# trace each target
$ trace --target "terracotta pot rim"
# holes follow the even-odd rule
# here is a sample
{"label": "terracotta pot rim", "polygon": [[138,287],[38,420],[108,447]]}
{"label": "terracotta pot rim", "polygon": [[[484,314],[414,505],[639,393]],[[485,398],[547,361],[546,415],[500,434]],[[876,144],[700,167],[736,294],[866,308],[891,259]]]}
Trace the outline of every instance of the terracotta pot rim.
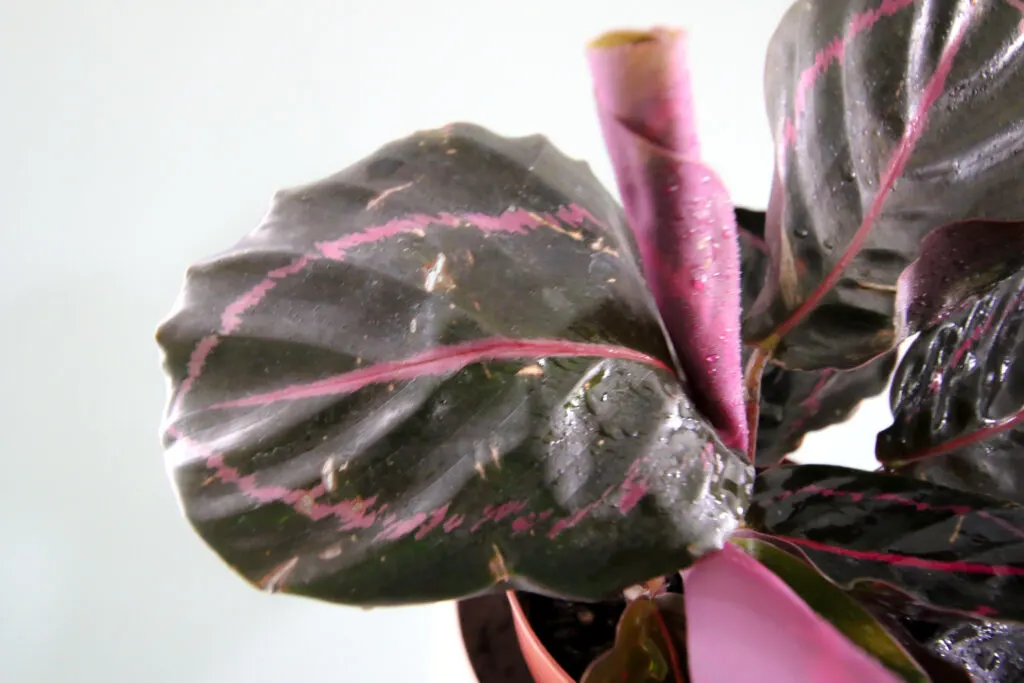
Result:
{"label": "terracotta pot rim", "polygon": [[514,591],[506,591],[506,597],[512,613],[516,633],[522,654],[530,671],[537,683],[576,683],[554,659],[544,646],[530,625]]}

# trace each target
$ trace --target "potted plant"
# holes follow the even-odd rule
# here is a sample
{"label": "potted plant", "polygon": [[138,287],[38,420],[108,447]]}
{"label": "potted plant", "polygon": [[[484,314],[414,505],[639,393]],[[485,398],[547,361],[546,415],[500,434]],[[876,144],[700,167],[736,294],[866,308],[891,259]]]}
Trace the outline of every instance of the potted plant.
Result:
{"label": "potted plant", "polygon": [[[720,179],[702,162],[691,110],[684,32],[611,32],[588,47],[598,110],[623,203],[621,208],[581,162],[570,160],[540,136],[510,139],[466,123],[399,139],[330,178],[278,193],[264,222],[236,246],[190,269],[178,305],[157,331],[172,389],[163,431],[168,463],[185,512],[199,534],[238,573],[261,588],[363,607],[461,599],[465,624],[497,619],[504,661],[493,675],[551,681],[1018,681],[1024,677],[1024,451],[1020,445],[1024,392],[1017,356],[1024,336],[1024,113],[1024,8],[1018,2],[800,1],[785,15],[771,42],[766,63],[766,101],[777,150],[771,195],[764,212],[734,208]],[[892,378],[893,425],[878,437],[877,472],[786,461],[806,432],[836,423],[891,381],[898,343],[917,334]]]}

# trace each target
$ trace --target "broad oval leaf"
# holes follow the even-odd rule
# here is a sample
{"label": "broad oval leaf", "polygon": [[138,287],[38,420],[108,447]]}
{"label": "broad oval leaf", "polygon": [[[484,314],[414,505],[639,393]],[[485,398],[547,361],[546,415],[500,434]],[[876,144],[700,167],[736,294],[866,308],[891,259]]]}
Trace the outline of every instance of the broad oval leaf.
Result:
{"label": "broad oval leaf", "polygon": [[706,556],[684,572],[685,600],[689,670],[692,683],[716,683],[720,681],[757,681],[761,683],[861,683],[865,681],[895,683],[898,679],[878,662],[850,642],[833,626],[817,614],[781,579],[743,551],[729,543],[723,550]]}
{"label": "broad oval leaf", "polygon": [[899,273],[918,256],[921,239],[934,229],[966,219],[1024,220],[1024,196],[1018,184],[1024,169],[1024,122],[1018,109],[1024,94],[1024,4],[1002,0],[927,3],[923,0],[810,0],[793,4],[770,42],[765,73],[765,95],[776,146],[775,183],[768,211],[766,234],[772,267],[766,288],[744,325],[744,339],[775,350],[775,357],[791,370],[858,366],[898,343],[893,301]]}
{"label": "broad oval leaf", "polygon": [[860,367],[848,370],[830,368],[814,371],[789,370],[774,363],[767,364],[762,379],[756,445],[756,465],[760,467],[776,464],[789,454],[797,450],[808,433],[843,422],[852,416],[862,401],[883,391],[887,387],[899,353],[894,350],[875,359]]}
{"label": "broad oval leaf", "polygon": [[731,541],[785,582],[808,606],[838,630],[841,634],[880,662],[902,680],[920,683],[930,683],[929,678],[898,641],[877,621],[873,615],[845,592],[825,577],[811,564],[773,545],[768,538],[751,536],[734,536]]}
{"label": "broad oval leaf", "polygon": [[688,69],[686,33],[679,31],[656,30],[649,32],[614,32],[596,40],[589,51],[599,118],[630,226],[636,235],[644,271],[685,374],[692,386],[695,403],[717,428],[726,445],[746,451],[749,437],[744,399],[740,350],[740,253],[734,209],[725,186],[709,167],[701,163]]}
{"label": "broad oval leaf", "polygon": [[908,349],[895,376],[891,392],[891,404],[895,423],[878,435],[876,451],[879,460],[903,474],[946,486],[978,492],[1024,505],[1024,269],[990,287],[989,291],[970,297],[938,323],[921,333]]}
{"label": "broad oval leaf", "polygon": [[621,212],[584,164],[569,160],[540,137],[505,139],[472,125],[455,125],[401,139],[333,177],[277,195],[264,224],[227,252],[191,268],[178,307],[157,333],[173,388],[164,431],[168,463],[188,518],[211,547],[253,584],[337,602],[370,605],[449,599],[507,586],[576,599],[601,599],[639,581],[673,570],[723,543],[742,515],[753,472],[741,455],[722,444],[685,392]]}
{"label": "broad oval leaf", "polygon": [[779,466],[759,473],[747,521],[749,527],[797,545],[826,576],[843,586],[878,580],[889,583],[929,604],[972,614],[1007,619],[1024,619],[1024,507],[985,496],[938,486],[900,476],[822,465]]}

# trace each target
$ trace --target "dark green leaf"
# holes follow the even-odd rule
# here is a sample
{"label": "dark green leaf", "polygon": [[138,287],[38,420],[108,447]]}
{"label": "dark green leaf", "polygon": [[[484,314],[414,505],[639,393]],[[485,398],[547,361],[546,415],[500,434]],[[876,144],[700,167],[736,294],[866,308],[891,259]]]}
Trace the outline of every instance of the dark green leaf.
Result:
{"label": "dark green leaf", "polygon": [[930,649],[947,661],[964,667],[980,683],[1020,683],[1024,678],[1024,626],[994,622],[987,622],[982,624],[968,623],[962,624],[942,634],[930,643]]}
{"label": "dark green leaf", "polygon": [[806,434],[848,420],[863,400],[882,392],[886,387],[897,359],[897,351],[892,351],[860,367],[845,371],[832,368],[814,371],[788,370],[774,363],[769,363],[762,378],[757,438],[756,462],[757,466],[768,466],[777,463],[800,446]]}
{"label": "dark green leaf", "polygon": [[883,580],[927,603],[982,616],[1024,620],[1024,507],[986,497],[897,476],[829,466],[808,465],[771,467],[758,475],[754,497],[747,519],[749,527],[797,545],[826,576],[845,587],[860,581]]}
{"label": "dark green leaf", "polygon": [[457,125],[395,141],[334,177],[278,194],[264,223],[232,249],[191,269],[178,308],[157,333],[173,388],[164,431],[168,462],[187,516],[209,545],[253,584],[338,602],[371,605],[450,599],[508,586],[577,599],[603,599],[627,586],[677,569],[724,542],[744,509],[752,472],[742,456],[724,446],[696,410],[680,383],[658,314],[640,273],[634,242],[617,206],[583,164],[569,160],[540,137],[504,139],[475,126]]}
{"label": "dark green leaf", "polygon": [[[876,450],[879,460],[903,474],[942,485],[982,493],[1024,505],[1024,352],[1024,268],[1016,274],[964,299],[959,306],[944,313],[911,344],[894,378],[890,397],[895,423],[879,435]],[[922,309],[944,310],[947,306],[939,301]],[[924,315],[929,320],[937,317],[933,313]]]}
{"label": "dark green leaf", "polygon": [[776,148],[776,179],[767,214],[766,236],[772,263],[766,287],[744,324],[744,339],[775,349],[775,357],[791,370],[857,366],[893,347],[898,340],[894,306],[895,285],[900,274],[918,255],[922,239],[932,230],[966,219],[1024,220],[1024,195],[1018,188],[1024,169],[1024,125],[1018,104],[1024,99],[1024,5],[1003,0],[968,2],[929,2],[906,0],[810,0],[793,5],[772,38],[767,57],[765,92]]}
{"label": "dark green leaf", "polygon": [[868,611],[836,585],[820,574],[814,566],[776,547],[769,542],[755,537],[733,537],[732,542],[756,559],[780,578],[813,610],[833,625],[841,633],[859,647],[875,658],[903,680],[921,683],[929,683],[928,678],[900,644]]}
{"label": "dark green leaf", "polygon": [[765,213],[736,207],[734,210],[738,231],[741,259],[741,306],[744,316],[750,310],[764,285],[767,278],[769,265],[769,253],[764,237]]}

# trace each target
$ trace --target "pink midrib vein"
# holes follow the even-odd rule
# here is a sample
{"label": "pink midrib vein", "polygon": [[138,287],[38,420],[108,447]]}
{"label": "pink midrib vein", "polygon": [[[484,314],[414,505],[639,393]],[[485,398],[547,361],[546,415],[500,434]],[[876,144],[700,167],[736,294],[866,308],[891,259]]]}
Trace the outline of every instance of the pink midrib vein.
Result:
{"label": "pink midrib vein", "polygon": [[1024,567],[1011,565],[993,565],[959,560],[953,561],[943,561],[887,552],[854,550],[808,539],[772,534],[772,537],[803,547],[845,557],[934,571],[1001,576],[1024,576]]}
{"label": "pink midrib vein", "polygon": [[206,362],[224,337],[234,333],[242,325],[242,316],[257,306],[280,281],[300,273],[315,262],[324,259],[343,262],[351,249],[403,235],[416,234],[432,228],[449,228],[463,225],[488,233],[503,233],[522,234],[543,226],[556,228],[560,222],[578,227],[587,221],[599,226],[604,225],[584,207],[571,203],[550,213],[536,212],[521,208],[511,209],[494,216],[476,212],[461,214],[442,212],[435,214],[415,214],[390,220],[382,224],[368,226],[333,239],[316,243],[314,251],[300,255],[287,264],[269,271],[262,280],[229,303],[221,313],[219,328],[198,341],[187,364],[187,374],[180,387],[168,414],[178,413],[184,404],[185,399],[201,375]]}
{"label": "pink midrib vein", "polygon": [[861,250],[881,212],[884,202],[896,181],[903,173],[916,146],[927,125],[929,110],[942,93],[970,21],[962,17],[950,41],[946,45],[941,55],[935,71],[923,91],[914,114],[907,123],[902,137],[886,168],[868,211],[843,254],[832,269],[815,289],[786,320],[777,327],[767,339],[780,340],[793,330],[821,301],[842,277],[847,268]]}
{"label": "pink midrib vein", "polygon": [[560,357],[591,357],[609,359],[630,360],[673,372],[663,361],[642,352],[619,346],[558,340],[489,338],[455,345],[433,348],[400,360],[387,361],[312,382],[293,385],[272,391],[213,404],[207,409],[260,406],[280,402],[351,393],[369,385],[414,379],[423,376],[437,376],[460,370],[471,364],[490,361]]}

